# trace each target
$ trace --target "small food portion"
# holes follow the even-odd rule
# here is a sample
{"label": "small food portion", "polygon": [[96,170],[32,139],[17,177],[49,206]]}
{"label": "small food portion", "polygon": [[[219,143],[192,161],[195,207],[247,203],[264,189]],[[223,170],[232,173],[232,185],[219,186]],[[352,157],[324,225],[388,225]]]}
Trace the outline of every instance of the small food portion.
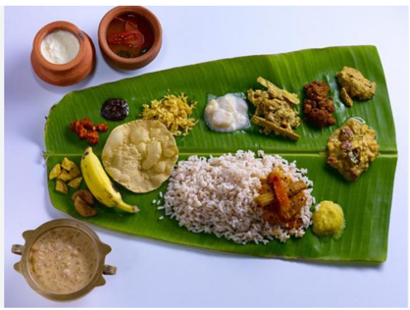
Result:
{"label": "small food portion", "polygon": [[83,178],[82,177],[78,177],[68,182],[67,185],[72,188],[77,189],[78,189],[81,183]]}
{"label": "small food portion", "polygon": [[340,93],[341,99],[347,106],[351,107],[353,104],[353,99],[363,100],[367,100],[372,98],[376,91],[376,83],[369,80],[365,78],[359,70],[345,66],[342,71],[337,73],[338,82],[340,86]]}
{"label": "small food portion", "polygon": [[53,64],[63,65],[68,63],[74,59],[77,55],[80,48],[80,44],[78,39],[71,32],[63,30],[58,30],[52,32],[45,37],[41,43],[41,53],[44,58],[49,62]]}
{"label": "small food portion", "polygon": [[94,204],[94,198],[92,194],[87,190],[79,190],[73,194],[72,199],[74,201],[74,205],[75,209],[81,216],[86,217],[91,217],[96,215],[97,211],[92,207]]}
{"label": "small food portion", "polygon": [[327,143],[328,151],[328,159],[327,161],[332,167],[337,169],[344,177],[347,181],[354,181],[365,171],[369,168],[370,163],[377,158],[378,154],[379,146],[376,140],[376,132],[365,124],[353,118],[346,121],[343,126],[333,132],[329,138]]}
{"label": "small food portion", "polygon": [[93,278],[97,270],[98,259],[97,250],[91,239],[83,232],[77,229],[69,227],[62,227],[49,230],[44,233],[35,241],[30,250],[29,254],[29,272],[33,280],[39,287],[56,294],[68,294],[76,292],[84,288]]}
{"label": "small food portion", "polygon": [[110,98],[112,99],[107,99],[103,104],[101,111],[101,114],[105,119],[113,121],[121,121],[125,119],[128,115],[129,113],[129,106],[126,100],[119,98]]}
{"label": "small food portion", "polygon": [[188,105],[188,98],[183,92],[180,96],[171,95],[167,95],[159,101],[155,100],[151,101],[151,106],[147,105],[143,105],[143,111],[140,115],[145,120],[157,120],[164,124],[171,133],[176,136],[186,136],[191,131],[198,121],[193,118],[190,118],[197,104],[198,103],[191,100]]}
{"label": "small food portion", "polygon": [[110,208],[116,207],[126,212],[133,213],[140,211],[137,206],[132,206],[125,203],[122,199],[121,194],[114,186],[104,170],[101,163],[98,158],[93,152],[91,147],[88,147],[84,153],[81,160],[81,168],[86,185],[94,197],[101,203]]}
{"label": "small food portion", "polygon": [[[164,195],[166,215],[176,219],[180,226],[185,226],[189,231],[197,233],[205,232],[243,244],[250,242],[261,243],[265,244],[274,238],[284,242],[292,236],[301,238],[311,223],[311,213],[309,209],[313,201],[311,190],[312,182],[305,177],[306,172],[298,169],[294,163],[289,163],[279,156],[264,155],[261,151],[257,152],[263,157],[257,158],[253,152],[238,151],[235,155],[228,154],[207,159],[203,157],[193,156],[184,161],[179,161],[171,176],[166,194]],[[290,210],[284,213],[296,221],[292,228],[280,223],[272,224],[264,219],[264,209],[257,204],[265,200],[269,206],[272,194],[268,198],[268,190],[263,196],[258,194],[266,184],[262,184],[261,179],[267,179],[273,169],[277,169],[289,179],[289,185],[286,189],[282,184],[277,185],[277,199]],[[303,193],[303,200],[296,202],[293,197],[301,197]],[[294,212],[293,218],[289,213]],[[293,211],[297,207],[299,212]]]}
{"label": "small food portion", "polygon": [[56,191],[61,193],[68,194],[68,188],[66,183],[68,182],[68,186],[76,189],[80,186],[82,179],[80,170],[76,164],[72,161],[65,157],[61,163],[55,165],[50,171],[49,176],[49,180],[56,179]]}
{"label": "small food portion", "polygon": [[49,180],[52,180],[58,177],[61,173],[61,164],[56,164],[51,170],[49,174]]}
{"label": "small food portion", "polygon": [[248,128],[250,125],[248,114],[248,106],[245,100],[241,96],[240,94],[227,94],[217,98],[212,98],[208,103],[205,109],[205,119],[206,123],[211,130],[219,132],[231,132],[242,129]]}
{"label": "small food portion", "polygon": [[305,205],[308,198],[307,185],[303,180],[294,180],[290,174],[285,174],[283,170],[279,168],[275,168],[269,175],[267,179],[265,178],[261,179],[262,186],[255,200],[262,209],[263,207],[263,219],[271,225],[279,225],[283,230],[288,231],[303,226],[303,222],[301,216],[302,209]]}
{"label": "small food portion", "polygon": [[301,103],[296,94],[293,94],[279,88],[269,81],[261,77],[260,76],[257,80],[260,84],[267,88],[267,90],[248,90],[248,98],[256,107],[255,115],[251,118],[251,122],[263,128],[262,132],[268,135],[273,131],[277,135],[288,137],[294,140],[298,140],[301,137],[292,131],[300,125],[300,118],[297,111],[294,109],[294,105]]}
{"label": "small food portion", "polygon": [[65,182],[59,179],[57,179],[56,182],[56,186],[55,188],[56,192],[62,193],[63,194],[67,194],[68,192],[68,188]]}
{"label": "small food portion", "polygon": [[314,81],[304,86],[304,88],[307,97],[304,101],[303,109],[306,116],[306,121],[312,123],[317,127],[322,128],[326,126],[334,125],[336,121],[333,115],[335,108],[334,104],[332,100],[329,96],[330,88],[324,81],[320,82]]}
{"label": "small food portion", "polygon": [[107,140],[102,153],[102,161],[105,168],[108,173],[114,180],[133,192],[138,193],[145,193],[158,188],[170,177],[173,168],[178,158],[179,153],[175,139],[171,132],[160,121],[146,120],[138,120],[117,127],[113,130]]}
{"label": "small food portion", "polygon": [[93,122],[86,118],[85,118],[81,120],[77,120],[71,123],[70,124],[71,131],[75,132],[80,140],[86,139],[87,143],[91,145],[95,145],[99,142],[99,137],[98,132],[104,132],[108,131],[108,125],[105,123],[98,124],[94,124]]}
{"label": "small food portion", "polygon": [[345,228],[345,222],[343,208],[342,210],[341,206],[331,201],[322,201],[317,205],[314,213],[313,214],[313,231],[316,235],[321,236],[331,236],[335,239],[340,239],[342,235]]}
{"label": "small food portion", "polygon": [[65,157],[62,162],[61,165],[62,168],[69,172],[76,169],[78,170],[78,168],[76,164],[68,159],[68,158]]}
{"label": "small food portion", "polygon": [[114,53],[123,58],[133,58],[138,57],[146,53],[152,46],[154,42],[154,31],[148,20],[143,16],[135,14],[124,14],[114,18],[107,28],[107,32],[106,34],[108,46]]}

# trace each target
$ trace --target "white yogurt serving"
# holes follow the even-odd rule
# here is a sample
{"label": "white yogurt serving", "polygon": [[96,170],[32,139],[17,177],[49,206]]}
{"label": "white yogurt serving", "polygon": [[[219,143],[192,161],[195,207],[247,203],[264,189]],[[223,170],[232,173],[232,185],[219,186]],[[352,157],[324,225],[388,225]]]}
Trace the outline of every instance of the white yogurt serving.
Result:
{"label": "white yogurt serving", "polygon": [[209,128],[212,130],[220,132],[231,132],[242,129],[248,128],[250,125],[248,114],[248,106],[245,100],[238,95],[227,93],[229,94],[210,100],[205,109],[205,120]]}
{"label": "white yogurt serving", "polygon": [[41,44],[41,52],[45,59],[51,63],[56,64],[66,64],[73,60],[77,55],[80,48],[80,44],[78,39],[71,32],[63,30],[57,30],[47,35]]}

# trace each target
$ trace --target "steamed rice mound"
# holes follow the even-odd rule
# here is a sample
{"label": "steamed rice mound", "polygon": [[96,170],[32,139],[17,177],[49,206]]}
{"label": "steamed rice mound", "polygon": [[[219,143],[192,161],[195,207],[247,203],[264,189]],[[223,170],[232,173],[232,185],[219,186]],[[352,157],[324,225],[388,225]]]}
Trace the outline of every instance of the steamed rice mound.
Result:
{"label": "steamed rice mound", "polygon": [[[238,151],[235,155],[229,154],[214,158],[207,159],[203,157],[191,156],[185,161],[180,161],[172,173],[165,197],[165,210],[167,215],[177,220],[180,226],[185,226],[189,231],[197,233],[212,233],[219,237],[223,237],[238,243],[245,244],[249,242],[261,243],[265,244],[274,238],[284,242],[292,236],[301,238],[311,223],[312,214],[309,210],[314,200],[311,194],[313,183],[305,177],[306,169],[299,170],[294,163],[289,163],[278,155],[264,155],[262,151],[257,152],[261,157],[257,158],[253,152]],[[261,186],[260,178],[266,178],[274,167],[279,167],[295,181],[302,180],[311,188],[304,190],[308,198],[300,213],[302,223],[300,227],[290,230],[285,230],[279,225],[271,225],[262,219],[262,209],[258,207],[254,199]]]}

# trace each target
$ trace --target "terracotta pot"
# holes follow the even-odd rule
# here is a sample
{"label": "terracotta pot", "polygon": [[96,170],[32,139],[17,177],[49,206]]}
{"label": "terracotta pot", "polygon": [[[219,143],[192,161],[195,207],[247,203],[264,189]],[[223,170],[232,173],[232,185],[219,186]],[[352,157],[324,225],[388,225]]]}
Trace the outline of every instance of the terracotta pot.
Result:
{"label": "terracotta pot", "polygon": [[[162,44],[162,28],[160,22],[154,14],[146,8],[138,6],[122,6],[120,7],[116,7],[109,11],[102,19],[99,26],[98,35],[100,48],[105,59],[110,65],[123,69],[129,70],[133,70],[144,67],[154,60],[160,51]],[[127,13],[129,13],[142,16],[150,23],[154,32],[154,42],[152,47],[144,54],[138,57],[132,59],[120,57],[113,52],[108,45],[106,37],[108,27],[114,18]]]}
{"label": "terracotta pot", "polygon": [[[95,49],[91,40],[87,34],[71,23],[63,21],[58,21],[46,25],[35,36],[33,43],[33,49],[31,55],[31,60],[32,66],[36,74],[44,81],[51,84],[61,86],[68,86],[79,82],[85,78],[91,73],[95,66]],[[41,51],[41,44],[45,37],[56,30],[63,30],[71,32],[79,41],[80,45],[79,51],[76,57],[71,61],[65,64],[54,64],[46,60]]]}

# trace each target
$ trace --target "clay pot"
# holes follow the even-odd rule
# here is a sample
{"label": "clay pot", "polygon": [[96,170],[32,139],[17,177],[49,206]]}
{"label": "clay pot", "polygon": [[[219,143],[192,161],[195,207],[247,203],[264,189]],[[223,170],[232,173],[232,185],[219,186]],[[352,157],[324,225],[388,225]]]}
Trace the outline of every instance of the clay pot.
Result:
{"label": "clay pot", "polygon": [[[100,48],[105,59],[110,65],[123,69],[129,70],[133,70],[144,67],[154,60],[160,51],[162,44],[162,28],[160,22],[154,14],[146,8],[138,6],[120,6],[112,9],[103,17],[100,23],[98,32],[99,44]],[[121,57],[117,55],[109,48],[106,37],[108,27],[114,18],[127,13],[129,13],[142,16],[150,23],[154,32],[154,43],[148,52],[138,57],[130,59]]]}
{"label": "clay pot", "polygon": [[[33,49],[31,55],[31,60],[32,66],[36,74],[44,81],[51,84],[61,86],[68,86],[80,82],[91,73],[95,66],[95,49],[91,40],[88,35],[73,24],[63,21],[58,21],[46,25],[35,36],[33,43]],[[79,51],[76,57],[71,61],[65,64],[55,64],[51,63],[45,59],[41,52],[41,43],[46,36],[57,30],[63,30],[71,32],[79,41],[80,45]]]}

